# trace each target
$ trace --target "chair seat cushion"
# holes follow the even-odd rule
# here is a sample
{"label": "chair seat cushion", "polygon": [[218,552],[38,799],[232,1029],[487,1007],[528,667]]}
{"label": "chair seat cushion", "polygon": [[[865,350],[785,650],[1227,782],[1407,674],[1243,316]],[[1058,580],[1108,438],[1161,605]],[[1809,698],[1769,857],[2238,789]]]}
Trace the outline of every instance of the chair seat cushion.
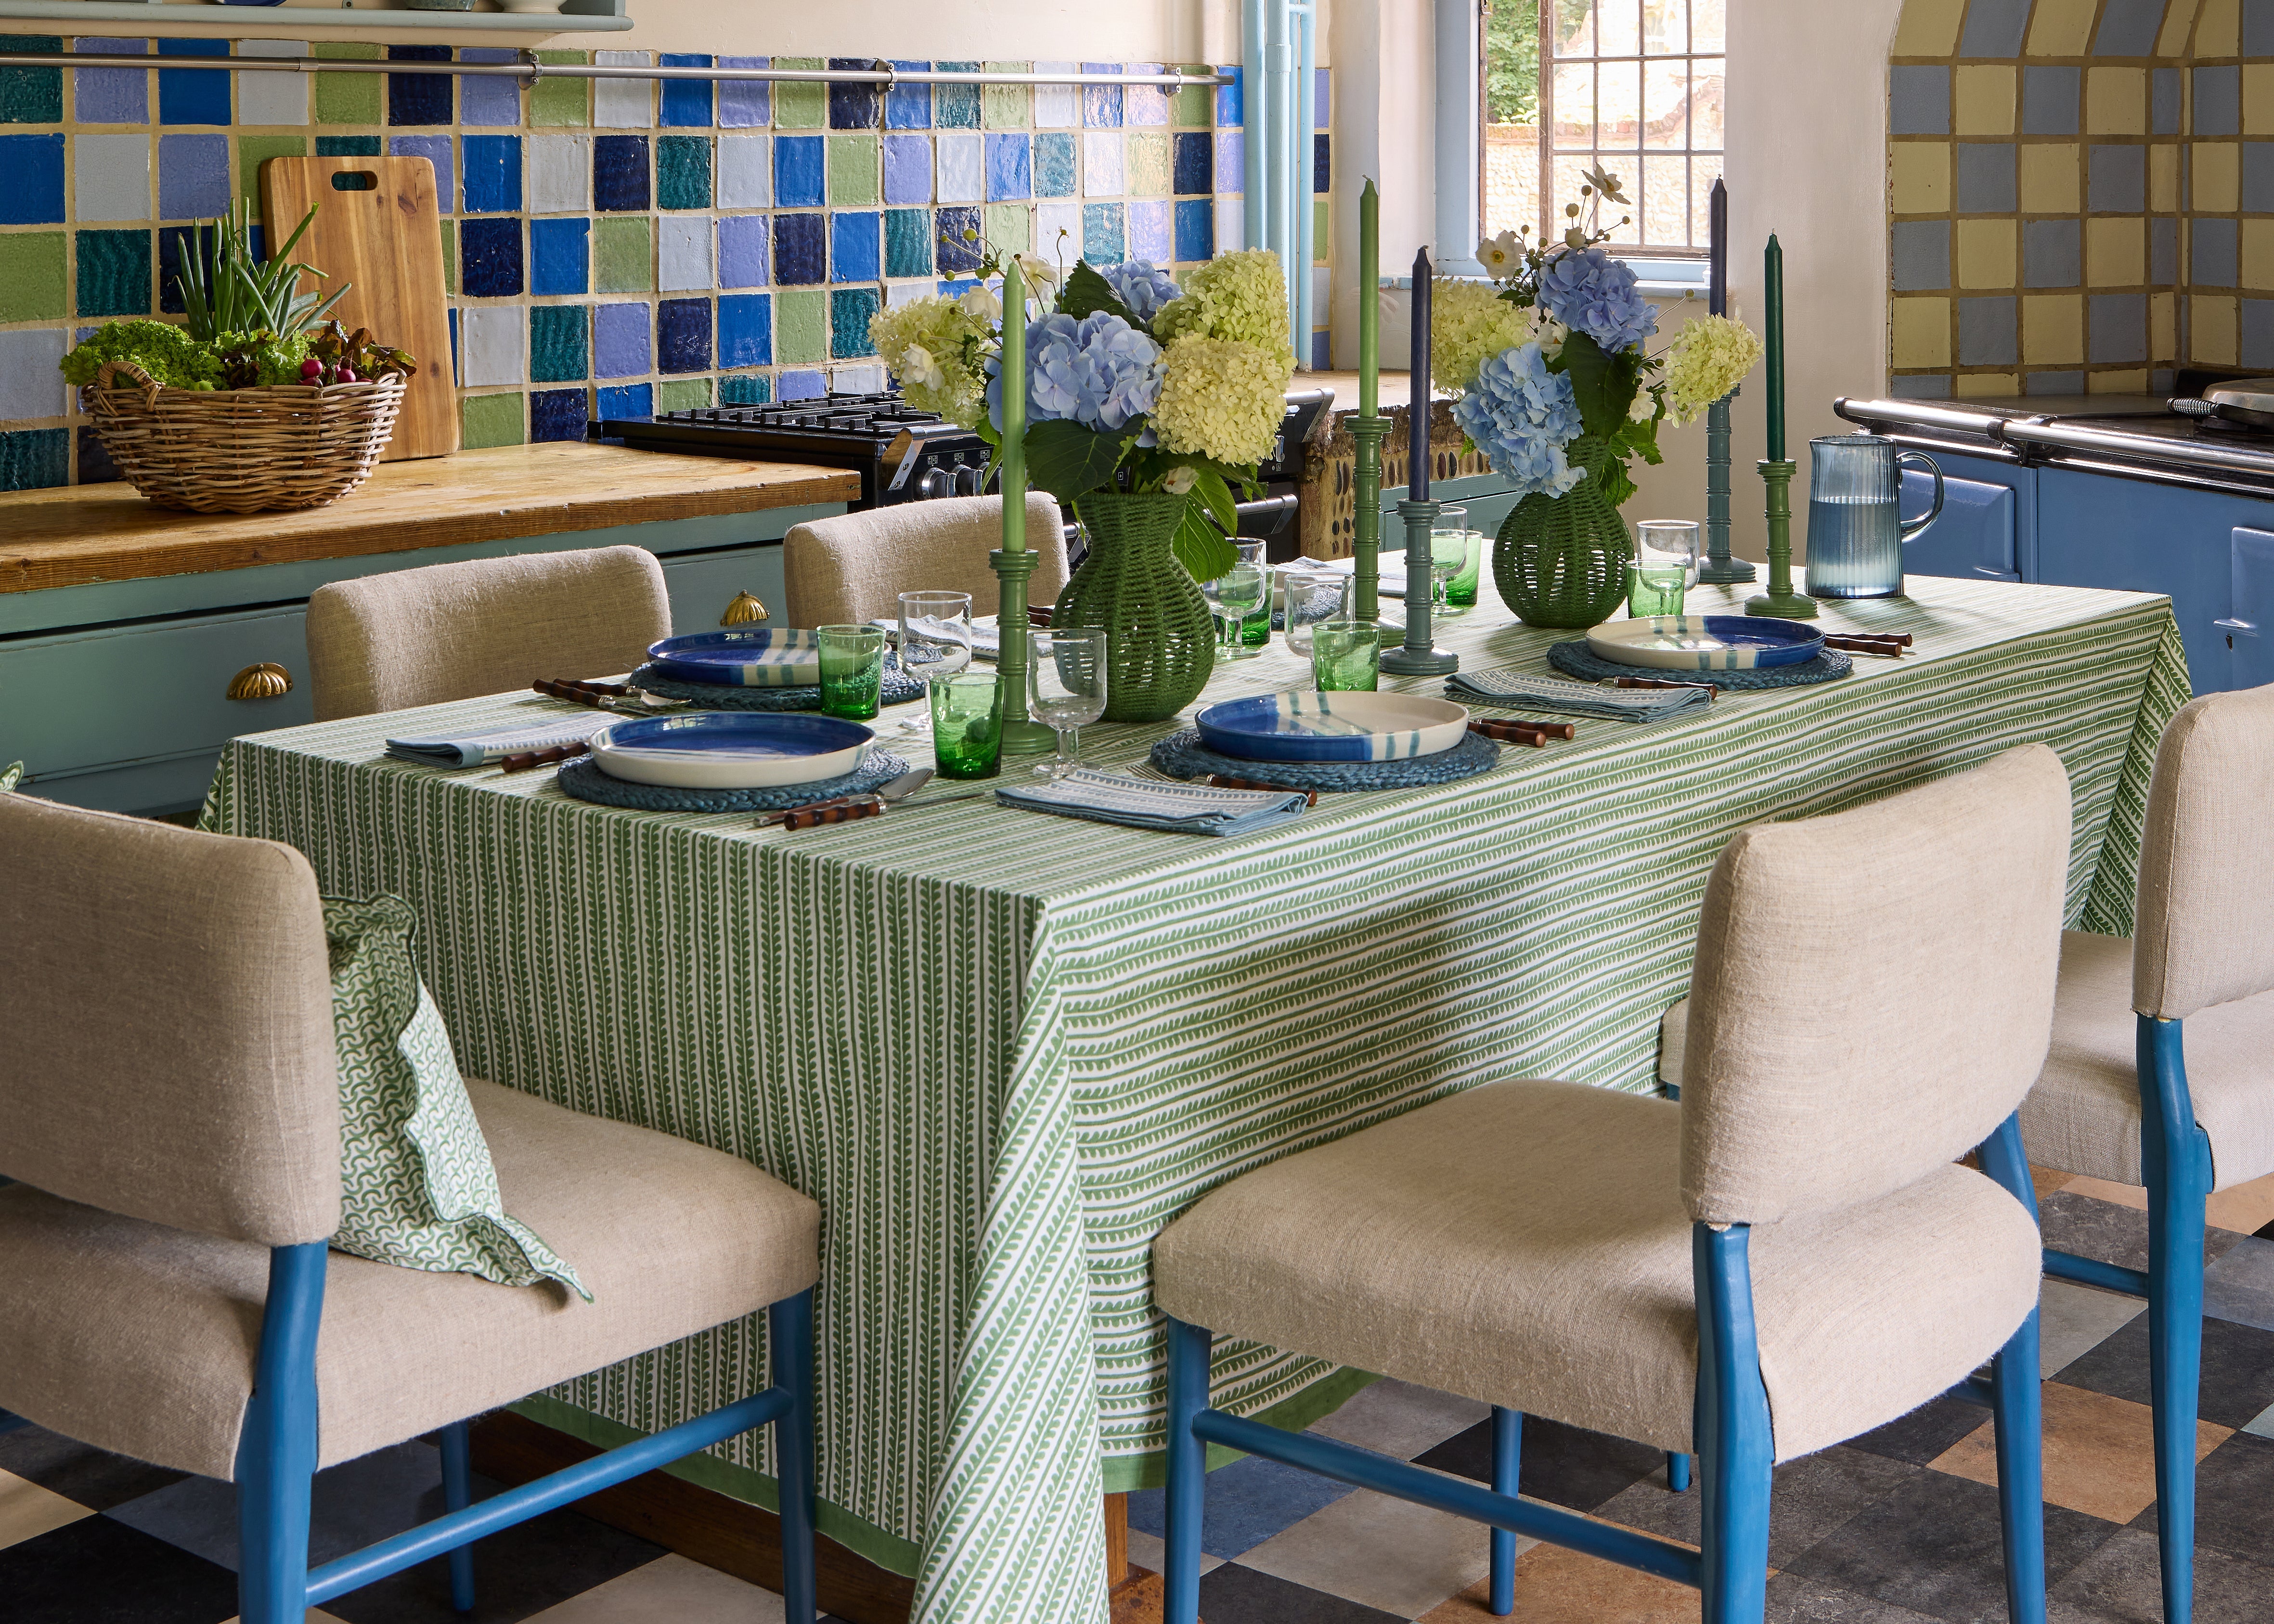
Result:
{"label": "chair seat cushion", "polygon": [[[1527,1080],[1481,1086],[1254,1171],[1213,1192],[1163,1233],[1154,1246],[1156,1300],[1186,1322],[1672,1450],[1690,1450],[1697,1351],[1690,1225],[1678,1192],[1681,1109],[1674,1103],[1577,1085]],[[1761,1358],[1781,1461],[1821,1448],[1891,1420],[1945,1391],[2000,1348],[2037,1303],[2040,1238],[2022,1207],[1984,1176],[1954,1164],[1891,1195],[1818,1217],[1754,1228],[1750,1245]]]}
{"label": "chair seat cushion", "polygon": [[[741,1159],[659,1132],[577,1114],[516,1091],[469,1078],[466,1085],[509,1207],[573,1259],[595,1300],[587,1304],[558,1282],[516,1288],[330,1253],[317,1356],[322,1464],[337,1463],[758,1310],[809,1287],[818,1275],[818,1207]],[[18,1184],[0,1190],[0,1407],[112,1452],[210,1477],[232,1478],[244,1407],[250,1392],[267,1282],[267,1249],[113,1215]]]}
{"label": "chair seat cushion", "polygon": [[[2043,1072],[2020,1111],[2029,1158],[2037,1165],[2122,1184],[2142,1184],[2132,941],[2068,931],[2064,936],[2051,1047]],[[2191,1104],[2211,1144],[2216,1190],[2274,1173],[2274,992],[2202,1008],[2183,1023],[2184,1056]]]}

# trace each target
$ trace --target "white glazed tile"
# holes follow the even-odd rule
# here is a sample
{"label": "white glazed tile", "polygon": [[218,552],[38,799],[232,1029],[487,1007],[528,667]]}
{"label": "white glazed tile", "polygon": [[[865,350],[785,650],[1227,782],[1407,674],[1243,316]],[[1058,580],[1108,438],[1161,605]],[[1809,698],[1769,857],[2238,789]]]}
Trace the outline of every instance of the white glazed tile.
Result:
{"label": "white glazed tile", "polygon": [[888,307],[898,307],[924,297],[936,296],[937,291],[937,280],[929,278],[922,281],[890,282],[885,286],[885,303]]}
{"label": "white glazed tile", "polygon": [[[242,71],[237,74],[237,123],[241,125],[303,125],[310,122],[309,75],[297,71],[265,72]],[[238,42],[236,53],[240,56],[303,57],[312,54],[308,41],[248,40]]]}
{"label": "white glazed tile", "polygon": [[19,1544],[95,1514],[89,1509],[28,1480],[0,1470],[0,1549]]}
{"label": "white glazed tile", "polygon": [[1126,187],[1123,136],[1118,131],[1088,132],[1083,138],[1084,174],[1083,194],[1091,199],[1112,199],[1123,196]]}
{"label": "white glazed tile", "polygon": [[60,417],[65,414],[67,389],[58,367],[71,339],[66,331],[57,328],[0,331],[0,420],[17,420]]}
{"label": "white glazed tile", "polygon": [[978,132],[941,132],[935,138],[936,193],[940,204],[975,203],[984,199],[983,140]]}
{"label": "white glazed tile", "polygon": [[652,1624],[660,1620],[671,1624],[779,1624],[784,1615],[779,1596],[672,1553],[530,1617],[525,1624]]}
{"label": "white glazed tile", "polygon": [[[593,123],[599,128],[646,128],[654,126],[657,80],[605,79],[595,80]],[[595,65],[652,65],[653,55],[647,51],[596,51]]]}
{"label": "white glazed tile", "polygon": [[154,218],[151,189],[152,138],[143,134],[80,134],[71,138],[74,217],[79,222],[145,222]]}
{"label": "white glazed tile", "polygon": [[591,209],[591,138],[584,136],[539,135],[528,138],[528,207],[531,214],[586,213]]}
{"label": "white glazed tile", "polygon": [[[1238,198],[1219,198],[1215,200],[1216,229],[1215,234],[1216,251],[1218,254],[1239,250],[1243,247],[1246,222],[1243,199]],[[1326,306],[1321,304],[1315,307],[1321,312]]]}
{"label": "white glazed tile", "polygon": [[[1077,128],[1081,124],[1081,86],[1069,85],[1041,85],[1035,87],[1034,116],[1036,127],[1048,129]],[[1034,66],[1036,72],[1079,72],[1079,64],[1071,62],[1037,62]]]}
{"label": "white glazed tile", "polygon": [[721,208],[765,208],[772,206],[770,139],[764,135],[720,136],[717,142],[717,204]]}
{"label": "white glazed tile", "polygon": [[712,224],[711,216],[670,214],[659,218],[658,242],[659,286],[662,292],[712,289],[714,285],[711,255]]}
{"label": "white glazed tile", "polygon": [[[1239,1565],[1404,1619],[1418,1619],[1485,1576],[1489,1566],[1489,1530],[1476,1522],[1362,1489],[1341,1498],[1235,1559]],[[1534,1542],[1518,1539],[1519,1552]]]}
{"label": "white glazed tile", "polygon": [[1490,1405],[1387,1377],[1367,1387],[1332,1413],[1313,1423],[1307,1431],[1409,1461],[1490,1417]]}
{"label": "white glazed tile", "polygon": [[[1082,254],[1083,233],[1081,204],[1073,202],[1054,202],[1040,204],[1036,212],[1036,239],[1042,257],[1056,267],[1063,258],[1064,267],[1069,271]],[[1061,229],[1066,234],[1062,240],[1058,235]]]}
{"label": "white glazed tile", "polygon": [[832,372],[832,388],[840,393],[880,393],[889,386],[886,369],[878,362],[855,365],[840,366]]}
{"label": "white glazed tile", "polygon": [[[1331,307],[1332,274],[1330,267],[1314,266],[1312,272],[1313,319],[1315,325],[1321,327],[1327,326],[1328,313]],[[1218,249],[1221,252],[1225,246],[1219,238]],[[1316,248],[1323,249],[1326,244],[1319,244]]]}
{"label": "white glazed tile", "polygon": [[463,335],[462,386],[471,387],[518,385],[526,381],[526,307],[517,304],[463,308],[461,318]]}

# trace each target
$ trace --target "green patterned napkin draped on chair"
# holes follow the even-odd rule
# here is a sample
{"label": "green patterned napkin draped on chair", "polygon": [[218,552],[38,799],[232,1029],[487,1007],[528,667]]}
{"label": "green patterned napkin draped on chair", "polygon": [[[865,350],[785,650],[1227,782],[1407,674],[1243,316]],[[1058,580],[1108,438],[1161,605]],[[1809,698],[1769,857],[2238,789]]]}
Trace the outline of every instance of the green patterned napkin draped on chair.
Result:
{"label": "green patterned napkin draped on chair", "polygon": [[531,1230],[505,1214],[493,1161],[460,1076],[442,1016],[419,981],[410,947],[417,916],[400,898],[382,896],[365,900],[324,898],[342,1109],[343,1217],[333,1246],[377,1261],[433,1272],[468,1273],[510,1287],[556,1280],[591,1301],[575,1270]]}

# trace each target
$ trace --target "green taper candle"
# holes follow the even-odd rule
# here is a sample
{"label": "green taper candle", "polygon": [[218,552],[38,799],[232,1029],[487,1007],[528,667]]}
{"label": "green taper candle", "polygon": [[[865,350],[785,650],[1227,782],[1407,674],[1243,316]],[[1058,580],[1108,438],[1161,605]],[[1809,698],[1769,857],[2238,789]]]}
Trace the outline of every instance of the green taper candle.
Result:
{"label": "green taper candle", "polygon": [[1003,495],[1002,549],[1013,553],[1023,551],[1027,485],[1023,440],[1026,425],[1024,287],[1020,270],[1015,258],[1005,265],[1002,297],[1004,314],[1001,362],[1002,428],[1000,488]]}
{"label": "green taper candle", "polygon": [[1785,368],[1781,249],[1775,234],[1770,234],[1765,253],[1766,344],[1766,460],[1773,462],[1786,461]]}
{"label": "green taper candle", "polygon": [[1367,180],[1360,198],[1359,289],[1360,297],[1359,314],[1359,412],[1367,418],[1377,415],[1379,388],[1378,317],[1379,290],[1379,198],[1374,181]]}

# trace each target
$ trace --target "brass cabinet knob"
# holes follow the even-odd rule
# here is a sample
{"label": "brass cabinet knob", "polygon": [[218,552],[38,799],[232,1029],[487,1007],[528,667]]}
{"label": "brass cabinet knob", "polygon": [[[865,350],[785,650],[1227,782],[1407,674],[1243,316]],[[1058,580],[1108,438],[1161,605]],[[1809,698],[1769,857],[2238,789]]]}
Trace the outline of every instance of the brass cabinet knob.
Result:
{"label": "brass cabinet knob", "polygon": [[770,613],[761,600],[747,590],[737,594],[727,606],[719,622],[722,627],[747,624],[770,620]]}
{"label": "brass cabinet knob", "polygon": [[290,692],[293,685],[290,674],[282,665],[265,662],[246,666],[232,678],[226,689],[226,698],[231,701],[265,700],[280,697]]}

